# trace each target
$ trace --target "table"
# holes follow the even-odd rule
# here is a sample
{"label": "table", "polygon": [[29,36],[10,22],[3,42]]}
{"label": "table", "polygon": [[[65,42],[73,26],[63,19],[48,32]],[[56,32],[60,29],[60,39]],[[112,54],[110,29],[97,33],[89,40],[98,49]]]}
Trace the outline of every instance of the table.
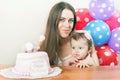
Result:
{"label": "table", "polygon": [[[120,66],[103,66],[93,67],[82,69],[74,67],[66,66],[58,66],[63,70],[62,73],[57,76],[48,78],[40,79],[31,79],[34,80],[120,80]],[[6,78],[0,75],[0,80],[32,80],[30,79],[12,79]],[[8,65],[0,65],[0,69],[6,68],[8,67],[12,67]]]}

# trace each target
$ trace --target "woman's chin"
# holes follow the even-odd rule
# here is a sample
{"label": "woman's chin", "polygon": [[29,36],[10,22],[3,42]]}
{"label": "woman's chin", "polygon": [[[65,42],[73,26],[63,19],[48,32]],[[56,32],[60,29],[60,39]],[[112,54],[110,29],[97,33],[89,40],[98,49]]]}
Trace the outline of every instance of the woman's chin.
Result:
{"label": "woman's chin", "polygon": [[65,35],[60,36],[63,38],[66,38],[70,35],[67,34]]}

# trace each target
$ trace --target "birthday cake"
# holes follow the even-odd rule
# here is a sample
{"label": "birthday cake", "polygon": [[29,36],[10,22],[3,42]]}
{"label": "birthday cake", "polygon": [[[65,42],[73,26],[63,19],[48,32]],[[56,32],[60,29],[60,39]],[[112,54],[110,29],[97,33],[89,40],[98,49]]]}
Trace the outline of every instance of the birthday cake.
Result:
{"label": "birthday cake", "polygon": [[[4,77],[11,78],[33,78],[31,79],[36,78],[43,78],[55,76],[61,73],[62,70],[58,67],[51,67],[49,62],[49,58],[46,52],[42,51],[35,50],[37,49],[35,48],[34,48],[33,44],[29,42],[25,45],[25,50],[24,48],[23,52],[18,53],[16,58],[16,62],[14,67],[12,67],[0,70],[0,75],[3,75]],[[44,39],[44,35],[40,40],[43,41]]]}
{"label": "birthday cake", "polygon": [[50,68],[49,60],[48,56],[46,52],[36,52],[32,53],[19,53],[17,56],[16,63],[14,68],[14,72],[17,74],[27,76],[42,75],[47,75],[53,71],[51,67]]}

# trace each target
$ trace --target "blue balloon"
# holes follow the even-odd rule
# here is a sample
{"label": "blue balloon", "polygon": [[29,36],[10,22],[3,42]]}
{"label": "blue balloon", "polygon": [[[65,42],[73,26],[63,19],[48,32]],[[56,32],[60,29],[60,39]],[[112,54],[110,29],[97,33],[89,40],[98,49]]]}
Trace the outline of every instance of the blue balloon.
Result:
{"label": "blue balloon", "polygon": [[106,43],[107,43],[107,42],[109,39],[111,34],[109,26],[104,22],[101,20],[94,20],[90,22],[89,22],[84,29],[90,32],[91,35],[93,39],[95,46],[100,46]]}

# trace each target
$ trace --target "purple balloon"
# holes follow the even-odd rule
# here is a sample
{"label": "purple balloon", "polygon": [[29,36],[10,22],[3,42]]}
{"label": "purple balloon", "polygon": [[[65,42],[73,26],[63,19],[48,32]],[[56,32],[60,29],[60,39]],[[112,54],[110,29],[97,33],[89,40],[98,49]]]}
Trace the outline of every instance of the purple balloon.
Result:
{"label": "purple balloon", "polygon": [[90,15],[96,19],[105,20],[112,16],[113,13],[115,9],[114,4],[114,0],[91,0],[89,4],[89,9]]}
{"label": "purple balloon", "polygon": [[116,53],[120,53],[120,27],[118,28],[117,28],[113,30],[112,29],[110,40],[108,42],[108,46],[112,48]]}

